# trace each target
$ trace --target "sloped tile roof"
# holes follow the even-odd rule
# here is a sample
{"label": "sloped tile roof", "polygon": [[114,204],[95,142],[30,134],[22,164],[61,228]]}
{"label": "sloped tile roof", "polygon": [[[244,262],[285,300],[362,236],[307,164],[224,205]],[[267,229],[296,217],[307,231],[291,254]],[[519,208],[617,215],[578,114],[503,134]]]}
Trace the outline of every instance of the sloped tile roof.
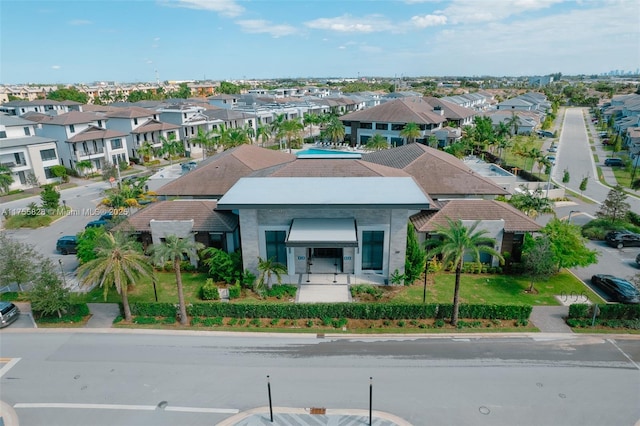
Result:
{"label": "sloped tile roof", "polygon": [[452,200],[440,202],[441,209],[437,211],[432,210],[424,211],[414,215],[410,218],[415,227],[418,232],[436,232],[438,226],[447,227],[447,218],[454,220],[504,220],[504,232],[537,232],[543,227],[524,214],[507,203],[494,200],[472,199],[462,199],[460,200]]}
{"label": "sloped tile roof", "polygon": [[105,114],[107,118],[134,118],[149,117],[154,116],[155,112],[147,109],[135,106],[131,106],[133,107],[118,108],[110,111]]}
{"label": "sloped tile roof", "polygon": [[401,169],[413,176],[415,181],[432,197],[436,199],[440,196],[462,196],[507,195],[508,192],[487,178],[475,172],[454,156],[439,150],[420,144],[415,143],[363,155],[362,160]]}
{"label": "sloped tile roof", "polygon": [[422,98],[433,107],[440,107],[444,112],[444,117],[448,119],[462,119],[470,117],[477,115],[476,111],[470,108],[464,107],[448,101],[433,97],[427,97]]}
{"label": "sloped tile roof", "polygon": [[63,125],[78,124],[89,123],[98,120],[105,120],[105,117],[102,115],[89,112],[84,112],[72,111],[67,113],[52,117],[49,121],[44,121],[43,124]]}
{"label": "sloped tile roof", "polygon": [[238,216],[230,212],[216,211],[217,202],[213,200],[175,200],[171,201],[160,201],[149,205],[136,213],[117,226],[115,230],[131,230],[139,232],[151,232],[150,220],[188,220],[193,219],[194,223],[193,227],[193,231],[224,232],[231,232],[238,227]]}
{"label": "sloped tile roof", "polygon": [[68,138],[68,142],[81,142],[91,140],[97,140],[114,138],[121,137],[126,137],[126,134],[118,131],[100,128],[95,126],[91,126],[69,139]]}
{"label": "sloped tile roof", "polygon": [[157,120],[151,119],[146,122],[130,132],[133,134],[139,134],[152,132],[157,131],[164,131],[177,129],[181,127],[180,125],[162,122]]}
{"label": "sloped tile roof", "polygon": [[240,178],[245,177],[256,171],[279,164],[289,162],[296,159],[295,155],[267,149],[251,145],[241,145],[213,156],[200,163],[196,169],[158,189],[158,195],[171,196],[218,197],[226,193]]}
{"label": "sloped tile roof", "polygon": [[419,98],[393,100],[374,107],[354,112],[340,117],[340,121],[361,121],[374,122],[397,123],[436,124],[445,122],[446,118],[433,112],[433,106]]}
{"label": "sloped tile roof", "polygon": [[307,158],[305,159],[297,159],[293,161],[255,172],[251,177],[410,177],[410,175],[399,169],[368,162],[358,159],[323,159]]}

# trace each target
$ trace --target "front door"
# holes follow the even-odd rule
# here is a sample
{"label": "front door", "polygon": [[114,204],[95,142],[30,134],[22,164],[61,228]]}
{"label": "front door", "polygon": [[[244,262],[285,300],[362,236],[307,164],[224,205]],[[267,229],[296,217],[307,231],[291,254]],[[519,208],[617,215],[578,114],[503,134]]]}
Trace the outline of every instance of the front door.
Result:
{"label": "front door", "polygon": [[311,273],[341,273],[343,268],[342,259],[343,261],[343,248],[314,248],[309,250],[309,267]]}

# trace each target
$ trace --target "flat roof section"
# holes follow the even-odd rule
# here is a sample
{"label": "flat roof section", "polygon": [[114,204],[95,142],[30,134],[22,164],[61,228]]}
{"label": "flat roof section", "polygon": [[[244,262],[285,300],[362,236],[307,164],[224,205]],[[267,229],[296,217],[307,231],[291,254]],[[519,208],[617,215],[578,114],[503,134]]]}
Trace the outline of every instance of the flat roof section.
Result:
{"label": "flat roof section", "polygon": [[246,177],[239,180],[218,202],[218,210],[282,208],[303,208],[313,206],[328,208],[387,208],[428,209],[432,203],[430,199],[411,177],[310,177]]}
{"label": "flat roof section", "polygon": [[288,237],[286,241],[286,246],[291,247],[325,248],[326,247],[358,247],[355,219],[351,218],[299,218],[293,220]]}

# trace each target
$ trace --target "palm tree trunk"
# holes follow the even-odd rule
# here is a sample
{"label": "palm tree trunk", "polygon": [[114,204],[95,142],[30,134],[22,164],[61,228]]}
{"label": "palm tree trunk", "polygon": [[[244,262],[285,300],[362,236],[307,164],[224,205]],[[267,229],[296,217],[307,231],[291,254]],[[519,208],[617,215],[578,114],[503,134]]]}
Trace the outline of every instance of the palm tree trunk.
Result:
{"label": "palm tree trunk", "polygon": [[456,326],[457,325],[459,313],[459,294],[461,277],[462,263],[462,259],[456,267],[455,276],[454,297],[453,301],[452,316],[451,325]]}
{"label": "palm tree trunk", "polygon": [[126,283],[122,285],[121,291],[121,295],[124,313],[124,317],[126,322],[131,322],[132,318],[130,307],[128,300],[128,283],[127,285]]}
{"label": "palm tree trunk", "polygon": [[188,321],[185,302],[184,297],[180,266],[180,259],[176,258],[174,261],[174,269],[176,277],[176,281],[178,294],[180,314],[180,325],[187,325]]}

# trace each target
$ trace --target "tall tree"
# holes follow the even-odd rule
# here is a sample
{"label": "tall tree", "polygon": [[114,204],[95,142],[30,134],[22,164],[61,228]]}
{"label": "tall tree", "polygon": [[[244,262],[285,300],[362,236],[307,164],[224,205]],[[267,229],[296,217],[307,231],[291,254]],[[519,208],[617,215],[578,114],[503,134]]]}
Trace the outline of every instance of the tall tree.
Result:
{"label": "tall tree", "polygon": [[174,235],[167,235],[163,243],[151,245],[150,251],[155,262],[162,265],[167,262],[171,262],[175,273],[178,295],[181,325],[188,325],[188,320],[184,296],[181,271],[181,261],[185,255],[190,259],[198,259],[198,251],[204,248],[204,245],[194,240],[192,236],[185,238],[181,238]]}
{"label": "tall tree", "polygon": [[420,137],[422,133],[418,124],[411,122],[406,124],[400,132],[400,136],[405,138],[407,144],[414,143],[416,139]]}
{"label": "tall tree", "polygon": [[337,144],[344,140],[345,134],[345,129],[343,123],[336,117],[332,117],[327,123],[324,128],[323,133],[324,137],[330,140],[333,144]]}
{"label": "tall tree", "polygon": [[304,126],[308,126],[309,130],[309,138],[312,138],[312,131],[313,125],[318,125],[320,120],[319,121],[319,116],[316,114],[308,113],[304,113],[303,116],[303,122]]}
{"label": "tall tree", "polygon": [[169,137],[160,136],[159,139],[162,144],[162,153],[168,155],[170,161],[170,165],[174,164],[173,163],[173,157],[184,152],[184,146],[182,142],[177,140],[175,134],[170,134]]}
{"label": "tall tree", "polygon": [[455,326],[457,324],[459,312],[459,302],[460,282],[465,256],[471,256],[475,262],[479,262],[481,253],[486,253],[503,261],[504,260],[500,253],[494,249],[495,239],[485,236],[487,230],[476,230],[480,222],[478,220],[468,228],[464,226],[461,220],[453,220],[447,217],[448,227],[438,226],[434,238],[427,240],[427,258],[431,258],[435,256],[441,256],[444,265],[452,264],[455,269],[455,282],[453,304],[453,310],[451,324]]}
{"label": "tall tree", "polygon": [[215,131],[210,131],[206,132],[199,127],[196,137],[192,138],[190,142],[196,143],[201,145],[203,153],[203,160],[208,155],[210,150],[215,146]]}
{"label": "tall tree", "polygon": [[153,272],[152,268],[138,243],[124,233],[104,233],[96,240],[95,249],[96,258],[85,263],[78,268],[78,277],[82,285],[97,285],[103,288],[103,294],[106,301],[110,287],[114,287],[121,297],[126,321],[131,321],[132,317],[128,299],[129,286],[133,285],[141,276],[151,276]]}
{"label": "tall tree", "polygon": [[530,279],[530,284],[528,292],[535,292],[534,286],[536,281],[548,278],[556,272],[556,266],[554,262],[551,244],[548,236],[545,235],[535,238],[526,233],[523,248],[523,265],[525,273],[529,275]]}
{"label": "tall tree", "polygon": [[514,136],[518,134],[519,127],[521,126],[522,122],[521,118],[514,112],[512,112],[512,114],[510,118],[506,120],[506,123],[509,128],[513,130],[511,134]]}
{"label": "tall tree", "polygon": [[558,270],[562,268],[570,268],[578,266],[584,267],[596,263],[598,252],[594,250],[590,250],[586,245],[587,240],[582,236],[580,227],[554,217],[544,227],[541,232],[549,237],[550,242],[553,255],[553,259]]}
{"label": "tall tree", "polygon": [[261,146],[265,147],[265,140],[267,143],[270,139],[272,134],[269,126],[262,125],[257,127],[256,138],[261,140]]}
{"label": "tall tree", "polygon": [[87,104],[89,100],[89,96],[84,92],[80,92],[77,88],[73,87],[67,88],[60,86],[54,91],[52,91],[47,94],[47,98],[53,100],[59,101],[63,101],[68,100],[78,102],[83,104]]}
{"label": "tall tree", "polygon": [[610,190],[606,198],[603,202],[599,210],[596,214],[599,217],[607,220],[614,224],[625,217],[630,208],[630,204],[626,201],[628,197],[622,186],[617,185]]}
{"label": "tall tree", "polygon": [[422,248],[418,242],[414,225],[409,221],[407,230],[406,254],[404,280],[406,285],[410,285],[414,283],[423,272],[425,267],[426,253]]}
{"label": "tall tree", "polygon": [[24,292],[24,286],[33,280],[37,275],[37,265],[42,259],[42,255],[31,245],[13,239],[7,236],[3,233],[0,233],[0,253],[3,253],[0,257],[0,282],[8,284],[17,284],[19,290]]}
{"label": "tall tree", "polygon": [[50,315],[56,313],[60,319],[62,313],[70,306],[70,291],[64,285],[58,274],[54,265],[50,259],[43,259],[38,268],[38,274],[33,287],[29,293],[29,298],[32,310],[43,315]]}
{"label": "tall tree", "polygon": [[283,122],[279,130],[278,135],[285,138],[287,146],[286,147],[291,154],[292,142],[299,139],[302,132],[304,128],[302,123],[296,119],[291,119]]}

